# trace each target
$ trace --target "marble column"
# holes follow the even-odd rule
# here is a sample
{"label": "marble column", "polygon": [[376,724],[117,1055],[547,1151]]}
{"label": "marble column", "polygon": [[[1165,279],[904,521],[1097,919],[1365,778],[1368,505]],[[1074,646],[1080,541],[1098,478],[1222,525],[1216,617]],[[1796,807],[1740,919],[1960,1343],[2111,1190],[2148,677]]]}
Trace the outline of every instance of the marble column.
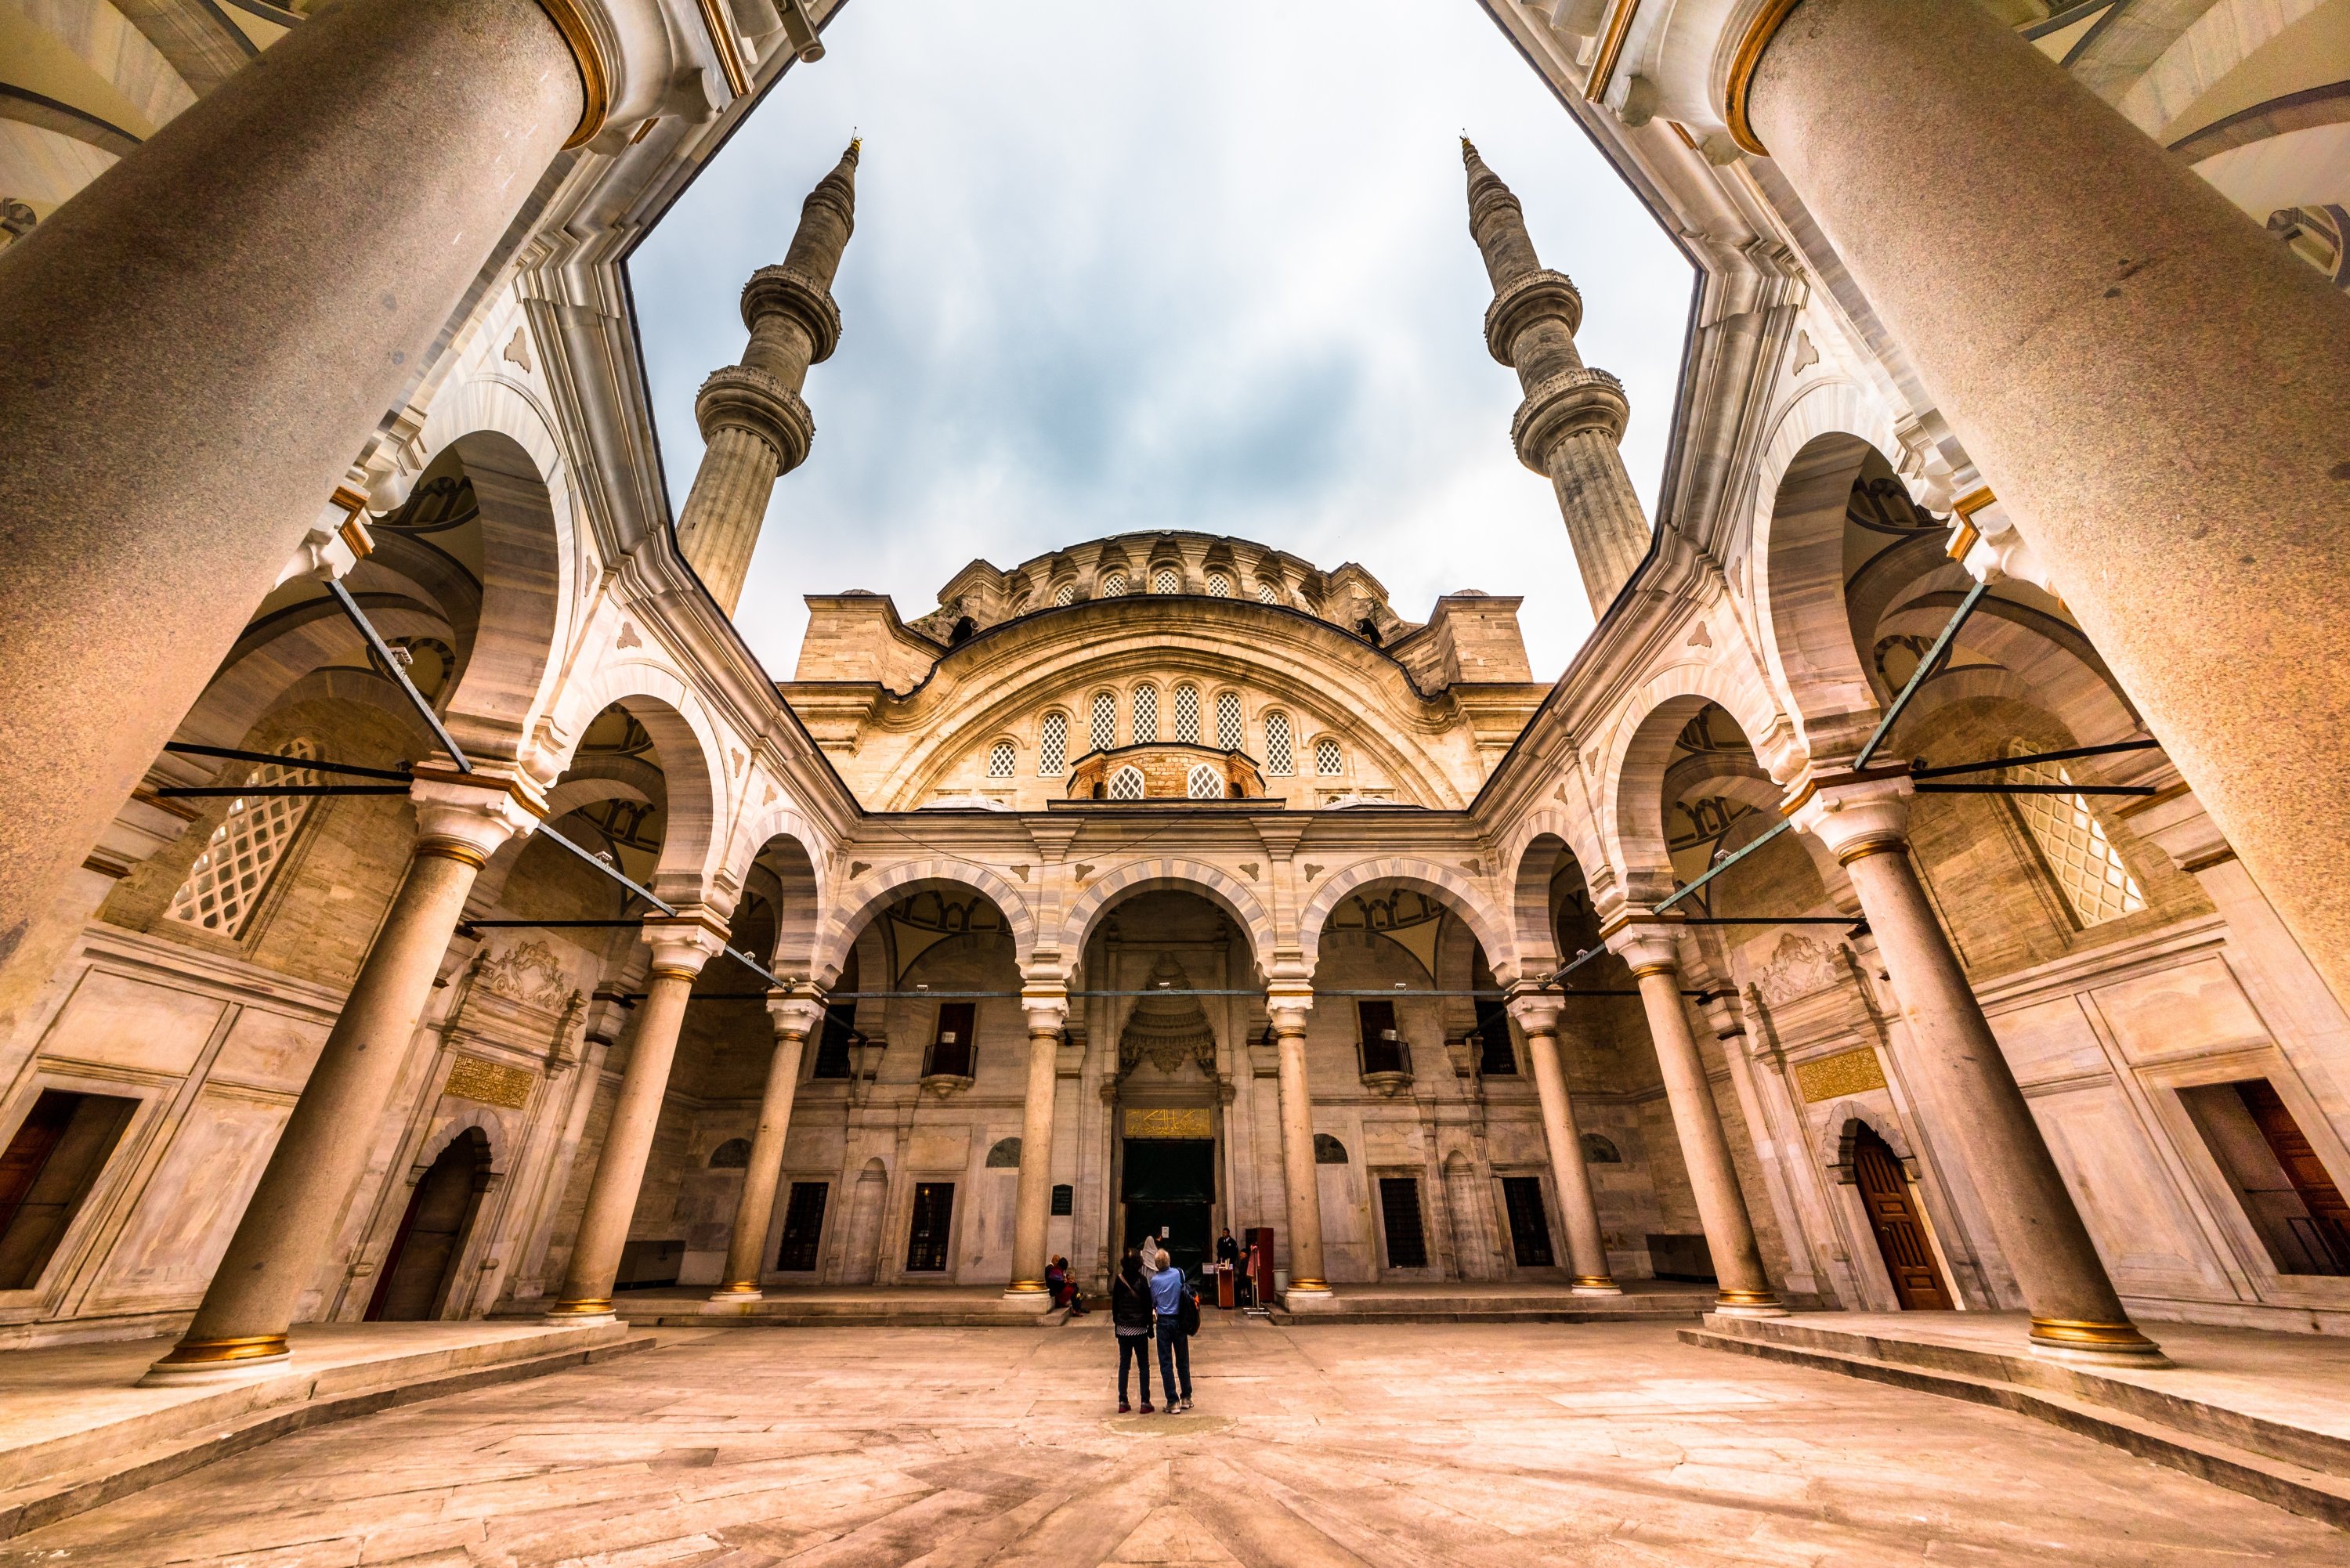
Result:
{"label": "marble column", "polygon": [[807,1035],[822,1027],[826,1012],[822,996],[810,988],[771,992],[767,1005],[773,1024],[774,1044],[760,1111],[729,1242],[724,1281],[711,1299],[713,1303],[746,1303],[764,1299],[759,1278],[767,1266],[764,1255],[780,1181],[793,1106]]}
{"label": "marble column", "polygon": [[381,418],[421,370],[425,354],[556,154],[583,121],[582,74],[564,36],[537,0],[345,0],[305,22],[123,158],[0,256],[0,337],[10,360],[0,384],[0,962],[26,940],[199,694]]}
{"label": "marble column", "polygon": [[1732,105],[1745,99],[1750,143],[1764,148],[1900,346],[2075,618],[2233,846],[2341,996],[2350,1001],[2350,815],[2338,810],[2342,736],[2350,727],[2350,627],[2340,588],[2350,574],[2350,401],[2337,393],[2350,353],[2350,301],[2171,153],[1981,6],[1934,0],[1805,0],[1749,41],[1752,77],[1731,81]]}
{"label": "marble column", "polygon": [[2144,1366],[2167,1365],[2157,1345],[2130,1323],[2029,1106],[1927,897],[1908,853],[1907,831],[1910,781],[1905,776],[1822,776],[1794,818],[1798,826],[1820,839],[1847,869],[1908,1027],[1902,1068],[1925,1092],[1966,1161],[1992,1231],[2032,1314],[2033,1352],[2057,1359]]}
{"label": "marble column", "polygon": [[1024,984],[1022,998],[1028,1035],[1027,1076],[1021,1150],[1016,1189],[1012,1278],[1005,1295],[1032,1300],[1047,1308],[1051,1303],[1045,1286],[1058,1051],[1067,1012],[1066,995],[1057,985],[1048,988]]}
{"label": "marble column", "polygon": [[1315,1151],[1312,1104],[1306,1064],[1306,1024],[1313,999],[1309,989],[1275,987],[1268,995],[1268,1012],[1277,1047],[1280,1126],[1289,1233],[1287,1239],[1290,1270],[1289,1295],[1311,1299],[1332,1295],[1325,1272],[1323,1231]]}
{"label": "marble column", "polygon": [[1681,1151],[1719,1284],[1716,1313],[1746,1316],[1778,1316],[1784,1311],[1763,1270],[1754,1230],[1713,1095],[1683,1001],[1676,940],[1669,929],[1627,925],[1607,937],[1608,946],[1630,965],[1639,989]]}
{"label": "marble column", "polygon": [[703,967],[723,947],[725,928],[708,911],[686,910],[672,918],[648,919],[641,933],[652,954],[646,996],[641,1004],[619,1090],[601,1148],[558,1301],[546,1314],[550,1322],[608,1322],[616,1316],[611,1296],[667,1089],[682,1019],[693,983]]}
{"label": "marble column", "polygon": [[1623,1293],[1612,1278],[1583,1146],[1565,1075],[1556,1033],[1563,1005],[1555,996],[1527,989],[1509,997],[1508,1011],[1526,1034],[1557,1199],[1565,1229],[1573,1293],[1579,1295],[1615,1295]]}
{"label": "marble column", "polygon": [[288,1360],[286,1334],[303,1292],[315,1282],[366,1164],[368,1152],[478,871],[511,836],[530,829],[544,804],[525,775],[467,774],[426,763],[418,767],[411,794],[420,826],[410,865],[336,1023],[328,1035],[187,1332],[142,1380],[149,1385],[234,1379],[269,1370]]}

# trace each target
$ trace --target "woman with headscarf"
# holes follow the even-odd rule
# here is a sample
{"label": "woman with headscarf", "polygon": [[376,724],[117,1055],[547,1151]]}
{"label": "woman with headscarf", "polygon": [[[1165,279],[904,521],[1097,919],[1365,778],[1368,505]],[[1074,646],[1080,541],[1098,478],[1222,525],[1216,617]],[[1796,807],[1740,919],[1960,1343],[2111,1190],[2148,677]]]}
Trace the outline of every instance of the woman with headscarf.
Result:
{"label": "woman with headscarf", "polygon": [[1141,1399],[1140,1413],[1152,1414],[1149,1343],[1154,1319],[1153,1304],[1143,1270],[1141,1254],[1130,1248],[1124,1254],[1111,1285],[1111,1311],[1119,1355],[1118,1376],[1119,1413],[1128,1413],[1128,1383],[1129,1364],[1139,1369]]}

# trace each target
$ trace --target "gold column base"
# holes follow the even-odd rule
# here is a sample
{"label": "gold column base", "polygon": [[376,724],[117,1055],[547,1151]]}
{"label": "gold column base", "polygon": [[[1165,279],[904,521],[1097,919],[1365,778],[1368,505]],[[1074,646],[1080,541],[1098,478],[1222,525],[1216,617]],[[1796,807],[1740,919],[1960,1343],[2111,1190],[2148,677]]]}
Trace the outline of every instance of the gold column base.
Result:
{"label": "gold column base", "polygon": [[1305,1292],[1327,1292],[1330,1288],[1326,1281],[1316,1278],[1293,1278],[1288,1287],[1291,1291]]}
{"label": "gold column base", "polygon": [[750,1294],[754,1295],[763,1293],[757,1281],[732,1281],[722,1284],[713,1295],[736,1294]]}
{"label": "gold column base", "polygon": [[546,1315],[549,1317],[578,1316],[583,1317],[610,1315],[614,1313],[613,1302],[608,1298],[562,1301],[546,1309]]}
{"label": "gold column base", "polygon": [[1620,1294],[1620,1289],[1609,1275],[1595,1275],[1591,1276],[1572,1276],[1571,1288],[1577,1291],[1604,1292]]}
{"label": "gold column base", "polygon": [[290,1354],[286,1334],[281,1334],[196,1340],[184,1339],[155,1365],[159,1366],[202,1366],[286,1356]]}
{"label": "gold column base", "polygon": [[2034,1342],[2059,1347],[2140,1354],[2159,1354],[2158,1346],[2126,1320],[2116,1322],[2053,1319],[2035,1316],[2032,1319],[2030,1338]]}
{"label": "gold column base", "polygon": [[1718,1291],[1717,1306],[1728,1308],[1776,1308],[1783,1304],[1773,1292],[1724,1288]]}
{"label": "gold column base", "polygon": [[1042,1294],[1046,1293],[1046,1286],[1042,1280],[1014,1280],[1008,1285],[1005,1294],[1010,1295],[1031,1294]]}

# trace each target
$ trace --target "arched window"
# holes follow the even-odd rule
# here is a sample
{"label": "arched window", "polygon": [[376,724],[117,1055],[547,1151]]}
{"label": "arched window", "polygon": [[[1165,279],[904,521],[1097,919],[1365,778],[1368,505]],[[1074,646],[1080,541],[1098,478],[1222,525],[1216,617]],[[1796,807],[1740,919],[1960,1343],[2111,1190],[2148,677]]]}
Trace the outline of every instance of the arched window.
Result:
{"label": "arched window", "polygon": [[[232,799],[227,814],[194,862],[167,911],[168,918],[224,937],[238,938],[257,909],[281,860],[316,801],[310,796],[241,796]],[[248,783],[261,787],[318,783],[317,776],[297,766],[264,763],[255,769]],[[277,753],[291,759],[315,759],[317,750],[306,739],[295,739]]]}
{"label": "arched window", "polygon": [[708,1168],[713,1169],[747,1168],[750,1161],[751,1145],[748,1139],[737,1137],[724,1140],[712,1150],[708,1161]]}
{"label": "arched window", "polygon": [[1144,685],[1136,689],[1132,696],[1132,740],[1135,744],[1154,744],[1158,740],[1159,698],[1155,686]]}
{"label": "arched window", "polygon": [[1181,592],[1182,581],[1180,571],[1172,566],[1162,566],[1154,572],[1152,582],[1152,593],[1169,595]]}
{"label": "arched window", "polygon": [[1128,578],[1124,570],[1112,569],[1100,579],[1098,590],[1099,597],[1123,597],[1128,591]]}
{"label": "arched window", "polygon": [[1231,576],[1221,571],[1208,573],[1206,579],[1206,591],[1209,597],[1222,598],[1232,597],[1232,587]]}
{"label": "arched window", "polygon": [[1076,587],[1074,582],[1065,582],[1055,590],[1052,602],[1055,607],[1064,607],[1071,605],[1076,601]]}
{"label": "arched window", "polygon": [[1616,1145],[1604,1136],[1595,1133],[1585,1133],[1580,1136],[1586,1164],[1606,1164],[1623,1163],[1622,1157]]}
{"label": "arched window", "polygon": [[1016,747],[1011,740],[997,740],[990,749],[986,770],[987,776],[992,779],[1008,779],[1014,777],[1016,763]]}
{"label": "arched window", "polygon": [[1316,742],[1315,754],[1316,774],[1322,776],[1336,776],[1342,774],[1344,763],[1343,753],[1337,740],[1326,736]]}
{"label": "arched window", "polygon": [[[2145,897],[2084,795],[2075,793],[2017,794],[2008,797],[2079,923],[2085,928],[2146,909]],[[2074,783],[2068,771],[2057,763],[2039,763],[2011,768],[2012,782],[2071,790]],[[2036,748],[2018,740],[2008,748],[2011,755],[2026,753]]]}
{"label": "arched window", "polygon": [[1226,794],[1225,781],[1215,766],[1204,763],[1194,765],[1190,771],[1187,779],[1187,796],[1194,800],[1217,799],[1224,798]]}
{"label": "arched window", "polygon": [[1201,736],[1201,705],[1198,688],[1186,684],[1176,687],[1173,693],[1174,740],[1180,744],[1199,744]]}
{"label": "arched window", "polygon": [[1094,751],[1107,751],[1117,747],[1116,701],[1114,693],[1104,691],[1096,694],[1091,701],[1090,740]]}
{"label": "arched window", "polygon": [[1264,721],[1264,748],[1266,770],[1270,774],[1286,776],[1294,773],[1291,722],[1285,713],[1274,711],[1266,714]]}
{"label": "arched window", "polygon": [[1240,751],[1244,743],[1242,701],[1237,693],[1227,691],[1219,694],[1216,700],[1216,721],[1217,746],[1227,751]]}
{"label": "arched window", "polygon": [[1315,1133],[1313,1139],[1315,1161],[1317,1165],[1344,1165],[1349,1162],[1348,1153],[1342,1142],[1331,1135]]}
{"label": "arched window", "polygon": [[1269,605],[1277,605],[1281,603],[1281,594],[1278,585],[1271,582],[1260,582],[1256,591],[1258,602]]}
{"label": "arched window", "polygon": [[1040,728],[1039,760],[1039,776],[1060,776],[1066,770],[1069,717],[1056,709],[1045,714]]}
{"label": "arched window", "polygon": [[1120,768],[1112,775],[1108,784],[1108,798],[1117,801],[1140,801],[1145,796],[1145,783],[1143,775],[1138,768],[1128,765]]}
{"label": "arched window", "polygon": [[997,1140],[990,1147],[984,1160],[984,1168],[1017,1168],[1021,1160],[1023,1139],[1018,1137],[1010,1137]]}

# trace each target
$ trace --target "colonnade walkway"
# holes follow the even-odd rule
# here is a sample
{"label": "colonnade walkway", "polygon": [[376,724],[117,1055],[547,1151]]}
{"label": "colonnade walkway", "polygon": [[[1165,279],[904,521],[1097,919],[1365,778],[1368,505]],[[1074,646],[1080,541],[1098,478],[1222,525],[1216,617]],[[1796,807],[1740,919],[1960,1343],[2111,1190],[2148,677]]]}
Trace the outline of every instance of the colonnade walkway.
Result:
{"label": "colonnade walkway", "polygon": [[124,1568],[186,1563],[681,1565],[1174,1563],[1512,1564],[1654,1563],[2309,1563],[2350,1562],[2350,1536],[2029,1417],[1910,1390],[1683,1345],[1669,1324],[1329,1324],[1293,1327],[1212,1314],[1193,1347],[1195,1408],[1189,1416],[1116,1416],[1114,1342],[1100,1316],[1056,1332],[944,1329],[658,1330],[652,1351],[333,1423],[220,1461],[0,1544],[0,1568],[86,1563]]}

